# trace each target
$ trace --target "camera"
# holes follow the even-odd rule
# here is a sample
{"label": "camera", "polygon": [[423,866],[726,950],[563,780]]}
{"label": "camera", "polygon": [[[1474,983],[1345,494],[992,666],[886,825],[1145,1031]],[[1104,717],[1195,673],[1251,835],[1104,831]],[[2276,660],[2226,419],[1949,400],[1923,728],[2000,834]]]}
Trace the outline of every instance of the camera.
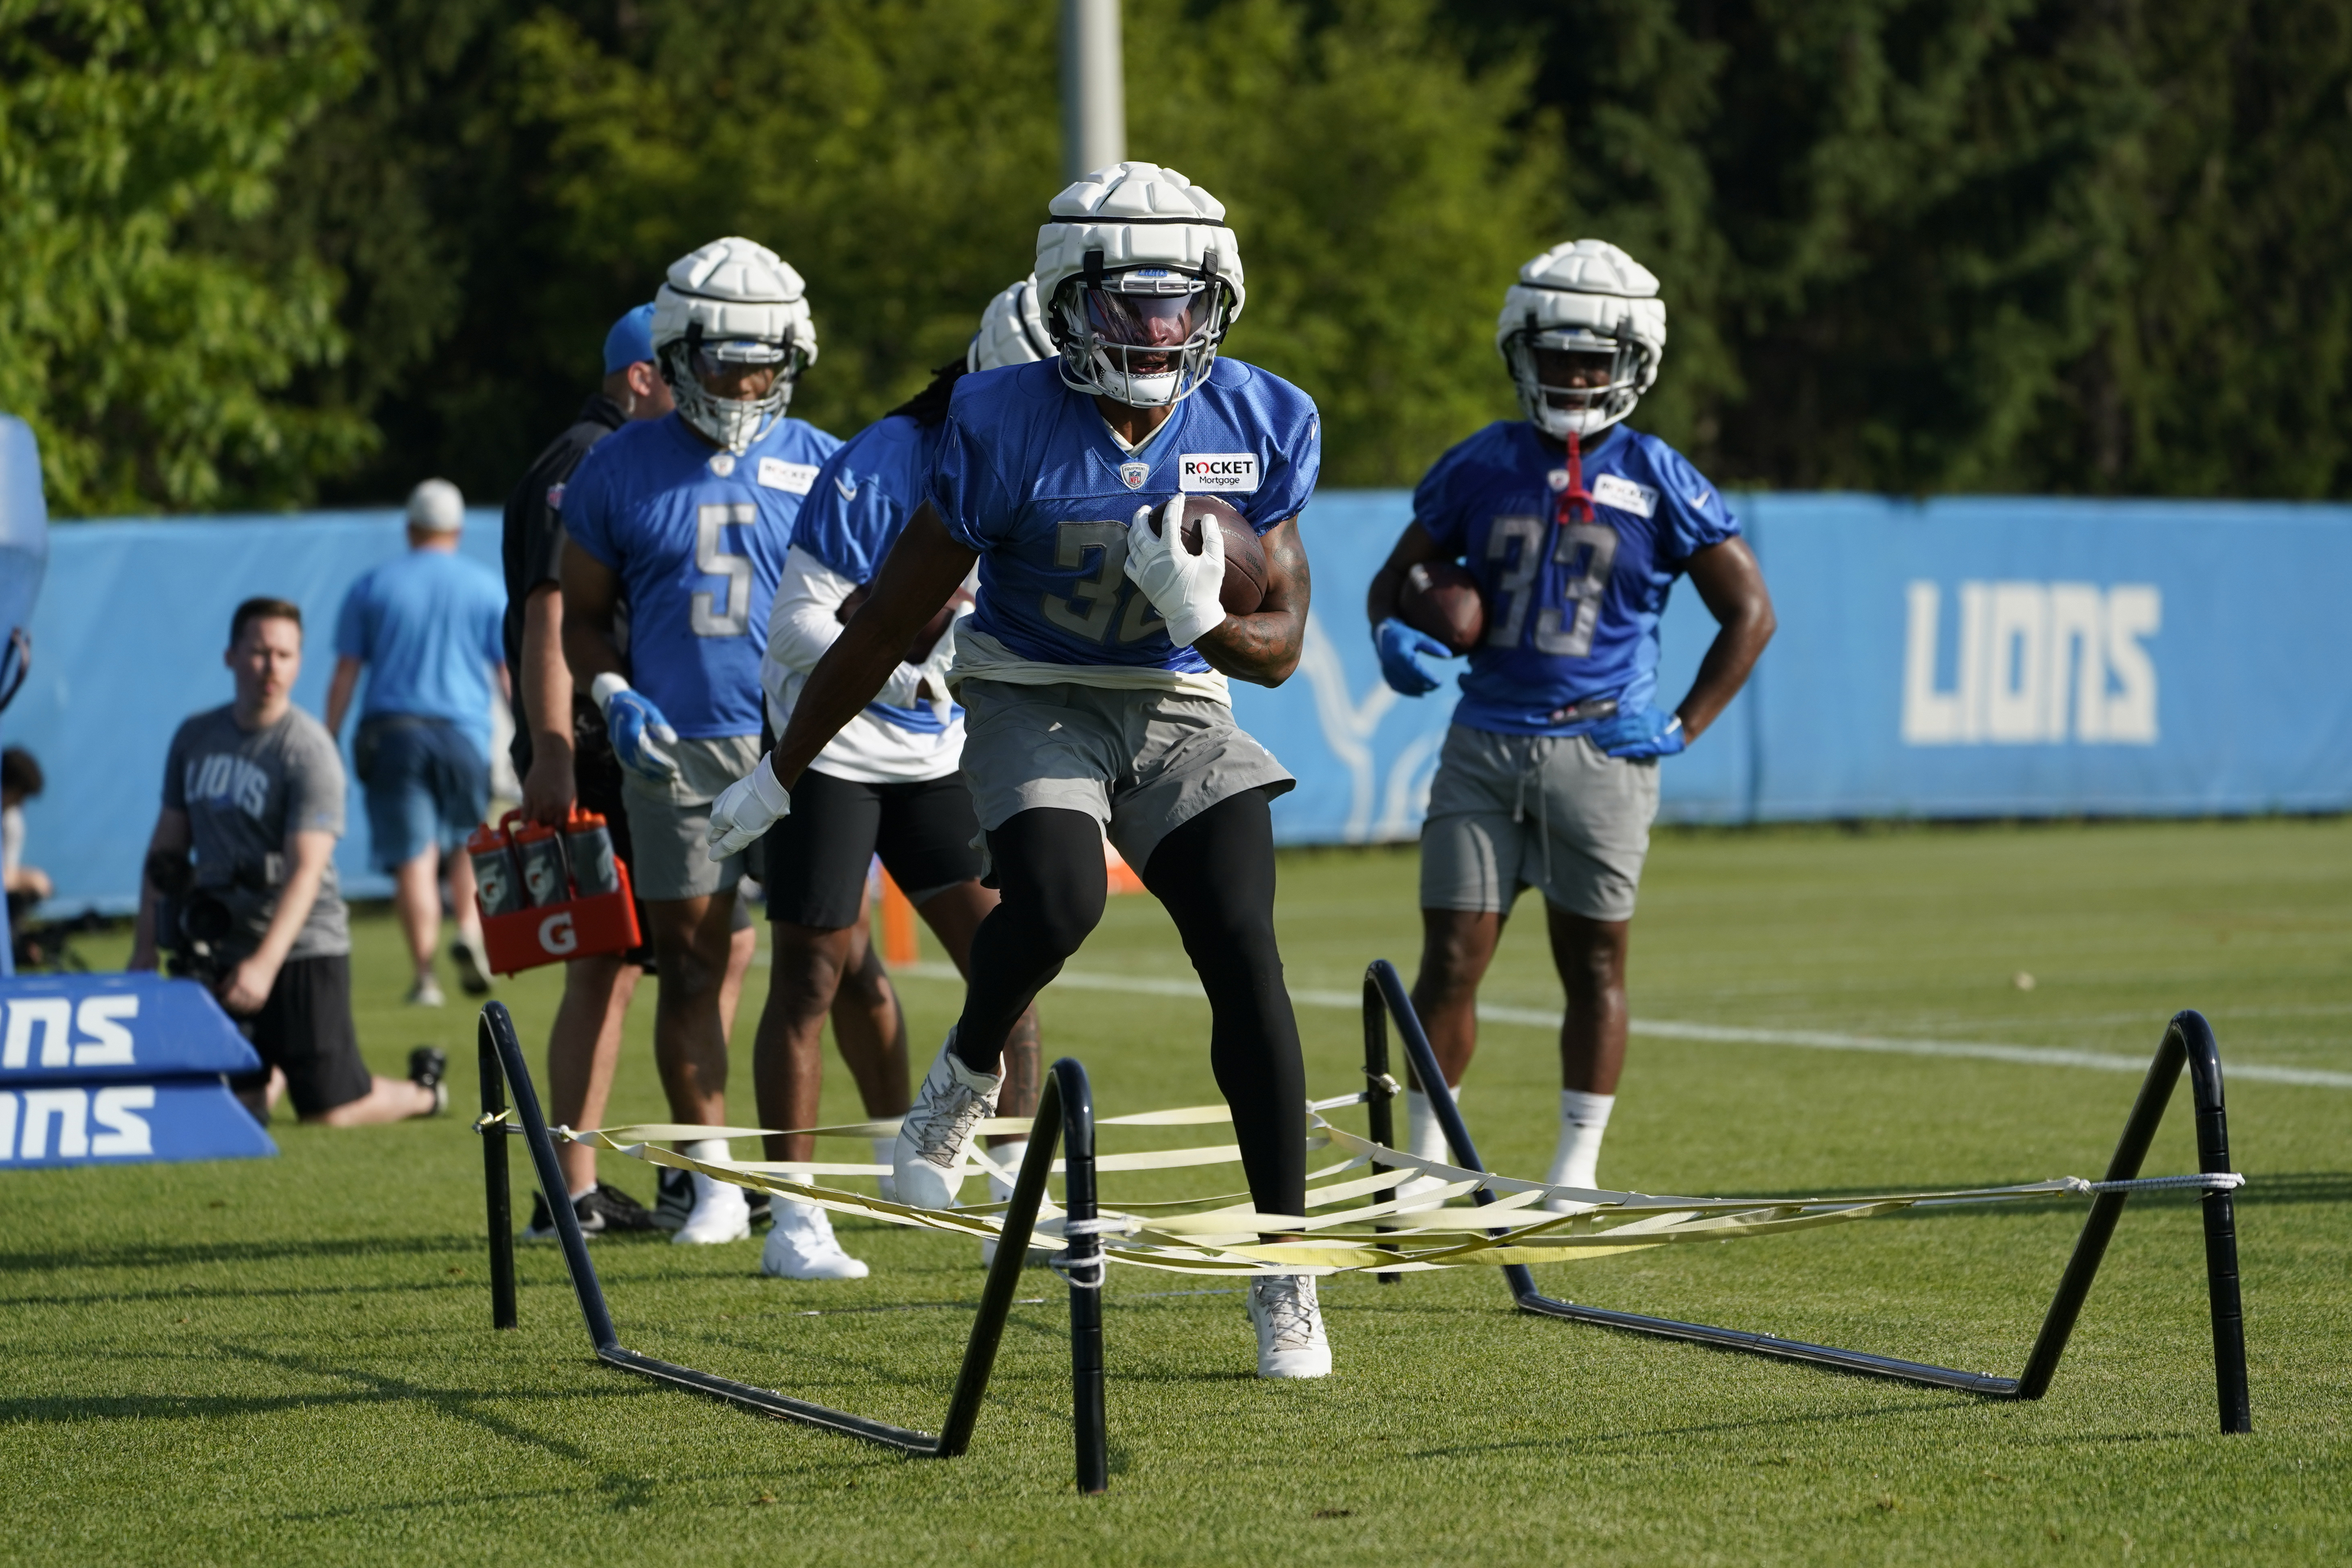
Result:
{"label": "camera", "polygon": [[[196,885],[194,868],[185,854],[157,850],[149,855],[145,872],[160,896],[155,922],[156,942],[167,952],[166,973],[175,978],[194,978],[209,989],[216,988],[257,943],[246,939],[235,908],[217,890]],[[230,889],[232,893],[248,882],[241,874]]]}

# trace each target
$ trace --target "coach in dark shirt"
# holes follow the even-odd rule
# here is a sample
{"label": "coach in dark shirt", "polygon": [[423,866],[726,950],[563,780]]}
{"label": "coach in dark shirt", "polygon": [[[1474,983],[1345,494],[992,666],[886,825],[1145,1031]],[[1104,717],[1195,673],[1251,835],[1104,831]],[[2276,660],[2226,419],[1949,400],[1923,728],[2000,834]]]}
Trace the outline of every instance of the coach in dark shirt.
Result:
{"label": "coach in dark shirt", "polygon": [[[576,695],[562,649],[562,600],[558,580],[563,537],[561,509],[564,487],[593,445],[631,420],[662,418],[675,405],[653,360],[650,303],[622,315],[604,340],[603,386],[532,464],[506,503],[502,552],[507,591],[505,634],[509,668],[517,672],[512,758],[522,785],[524,816],[549,824],[562,822],[574,804],[604,816],[622,859],[630,858],[617,764],[594,704]],[[640,953],[578,959],[566,964],[565,988],[550,1040],[549,1114],[560,1123],[584,1128],[599,1125],[614,1070],[622,1024],[641,972]],[[583,1227],[589,1232],[652,1228],[651,1213],[616,1189],[597,1184],[594,1150],[567,1143],[559,1152]],[[553,1236],[553,1224],[541,1198],[527,1235]]]}

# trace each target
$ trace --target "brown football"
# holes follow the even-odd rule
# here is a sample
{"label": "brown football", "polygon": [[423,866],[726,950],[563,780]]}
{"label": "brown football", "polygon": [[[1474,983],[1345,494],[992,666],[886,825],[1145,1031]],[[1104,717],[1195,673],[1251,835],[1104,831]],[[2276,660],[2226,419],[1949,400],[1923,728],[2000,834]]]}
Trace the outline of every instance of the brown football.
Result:
{"label": "brown football", "polygon": [[1486,611],[1475,579],[1466,568],[1451,561],[1418,563],[1409,570],[1398,599],[1398,616],[1405,624],[1442,642],[1455,655],[1468,654],[1485,635]]}
{"label": "brown football", "polygon": [[[919,665],[929,656],[950,624],[959,605],[975,603],[973,596],[960,585],[942,607],[929,618],[910,644],[903,661]],[[852,590],[836,610],[836,620],[845,626],[869,595],[868,585],[859,585]]]}
{"label": "brown football", "polygon": [[[1235,508],[1213,495],[1185,495],[1181,534],[1182,547],[1194,555],[1201,553],[1202,520],[1215,518],[1223,535],[1225,571],[1220,596],[1223,607],[1231,615],[1249,615],[1260,609],[1266,593],[1268,569],[1264,549],[1255,531]],[[1161,531],[1161,514],[1155,510],[1150,522],[1155,535]]]}

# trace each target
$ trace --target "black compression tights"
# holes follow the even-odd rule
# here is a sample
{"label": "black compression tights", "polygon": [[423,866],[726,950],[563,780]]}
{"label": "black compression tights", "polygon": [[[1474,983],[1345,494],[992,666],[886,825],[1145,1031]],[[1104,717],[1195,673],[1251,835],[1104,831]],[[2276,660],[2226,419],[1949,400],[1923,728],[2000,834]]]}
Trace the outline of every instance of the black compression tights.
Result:
{"label": "black compression tights", "polygon": [[[1268,801],[1253,790],[1212,806],[1163,838],[1139,874],[1173,919],[1213,1008],[1211,1058],[1215,1079],[1229,1105],[1253,1202],[1261,1212],[1301,1214],[1305,1182],[1305,1082],[1299,1039],[1276,946],[1273,918],[1276,877]],[[1017,814],[988,837],[1003,900],[978,928],[971,952],[969,989],[956,1037],[956,1053],[971,1067],[994,1073],[1010,1027],[1099,921],[1108,892],[1099,827],[1081,812],[1038,807]]]}

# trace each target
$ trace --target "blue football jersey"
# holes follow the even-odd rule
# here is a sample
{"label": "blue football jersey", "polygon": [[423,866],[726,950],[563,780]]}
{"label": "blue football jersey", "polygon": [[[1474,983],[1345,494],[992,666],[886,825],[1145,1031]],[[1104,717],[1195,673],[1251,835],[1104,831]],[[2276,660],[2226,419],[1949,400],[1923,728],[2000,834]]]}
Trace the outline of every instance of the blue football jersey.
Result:
{"label": "blue football jersey", "polygon": [[1089,395],[1064,386],[1056,362],[1047,361],[967,375],[957,384],[928,490],[949,532],[981,554],[979,607],[965,625],[997,639],[1021,658],[1049,664],[1114,665],[1202,674],[1211,668],[1193,648],[1171,644],[1163,620],[1124,573],[1127,528],[1138,507],[1160,507],[1181,490],[1215,494],[1235,507],[1260,534],[1303,509],[1320,472],[1319,422],[1314,402],[1297,387],[1242,362],[1220,357],[1209,376],[1136,454],[1120,448]]}
{"label": "blue football jersey", "polygon": [[1566,456],[1525,421],[1494,423],[1444,454],[1414,492],[1416,523],[1476,576],[1487,609],[1486,634],[1470,657],[1454,721],[1489,731],[1554,735],[1580,733],[1595,721],[1569,721],[1565,710],[1603,697],[1630,710],[1651,701],[1655,694],[1659,622],[1674,583],[1696,551],[1738,535],[1739,527],[1717,489],[1664,441],[1617,425],[1580,456],[1581,479],[1592,502],[1590,521],[1565,515]]}
{"label": "blue football jersey", "polygon": [[568,539],[619,575],[628,610],[630,678],[684,738],[709,738],[760,734],[764,707],[759,671],[771,606],[798,511],[838,440],[801,420],[786,417],[742,454],[718,451],[691,433],[675,413],[659,420],[628,424],[593,447],[565,487],[560,509]]}
{"label": "blue football jersey", "polygon": [[[870,584],[923,495],[943,426],[922,426],[910,416],[888,416],[849,438],[827,458],[797,520],[791,543],[855,584]],[[914,733],[940,734],[947,728],[928,704],[909,709],[874,701],[865,710],[873,717]]]}

